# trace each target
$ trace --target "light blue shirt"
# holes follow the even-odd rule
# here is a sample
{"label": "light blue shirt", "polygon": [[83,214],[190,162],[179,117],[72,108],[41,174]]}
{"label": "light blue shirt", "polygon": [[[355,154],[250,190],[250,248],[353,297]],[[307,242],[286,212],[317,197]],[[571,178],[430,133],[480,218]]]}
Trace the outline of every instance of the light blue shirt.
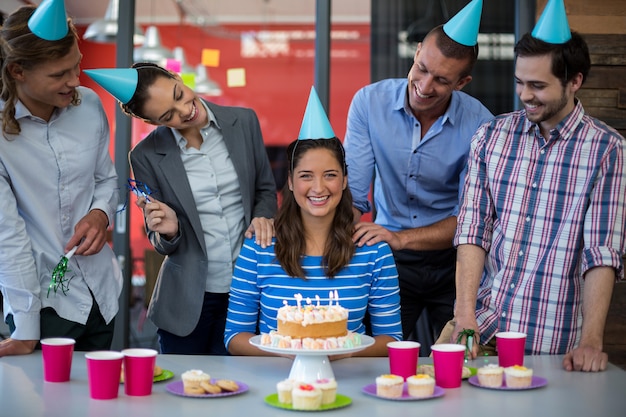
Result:
{"label": "light blue shirt", "polygon": [[203,102],[209,118],[207,125],[200,130],[203,140],[200,149],[188,148],[186,139],[176,129],[171,129],[181,150],[181,157],[189,182],[203,229],[208,263],[208,274],[206,278],[206,292],[225,293],[229,291],[234,264],[242,244],[245,224],[243,204],[238,178],[218,124],[209,108]]}
{"label": "light blue shirt", "polygon": [[346,137],[344,143],[350,189],[352,193],[355,207],[365,214],[373,209],[368,197],[374,175],[374,204],[377,211],[375,222],[393,231],[428,226],[458,213],[459,186],[462,182],[472,136],[479,126],[493,118],[493,114],[476,99],[462,92],[454,91],[447,111],[437,119],[422,139],[421,134],[421,125],[409,109],[407,93],[407,78],[383,80],[360,89],[353,99],[348,113]]}
{"label": "light blue shirt", "polygon": [[398,340],[402,337],[400,315],[398,274],[391,250],[387,243],[382,242],[372,246],[356,247],[354,255],[349,264],[339,271],[335,277],[329,279],[324,273],[321,256],[302,256],[302,264],[306,274],[306,278],[289,277],[276,259],[274,241],[268,248],[263,248],[251,239],[246,239],[236,262],[230,295],[225,334],[225,343],[227,347],[235,335],[242,332],[255,333],[257,328],[264,334],[277,329],[276,315],[278,310],[285,300],[291,305],[295,305],[294,294],[299,293],[306,299],[316,300],[316,296],[320,296],[320,302],[328,304],[329,300],[329,291],[337,291],[340,305],[349,310],[348,330],[364,334],[365,328],[363,321],[366,311],[370,314],[372,332],[373,336],[388,335]]}
{"label": "light blue shirt", "polygon": [[[119,196],[117,176],[109,154],[109,129],[107,119],[98,96],[91,90],[80,87],[81,105],[55,110],[49,122],[32,115],[20,101],[16,105],[16,117],[22,130],[19,135],[0,136],[0,285],[4,299],[4,315],[12,314],[17,328],[11,337],[24,340],[37,340],[40,336],[40,308],[52,307],[60,317],[85,325],[92,306],[92,291],[105,321],[110,322],[118,311],[118,299],[122,285],[122,275],[111,247],[107,244],[96,255],[71,257],[68,266],[69,291],[64,295],[60,289],[47,295],[53,269],[59,261],[78,221],[93,209],[102,210],[112,222]],[[0,101],[0,109],[4,107],[4,102]]]}

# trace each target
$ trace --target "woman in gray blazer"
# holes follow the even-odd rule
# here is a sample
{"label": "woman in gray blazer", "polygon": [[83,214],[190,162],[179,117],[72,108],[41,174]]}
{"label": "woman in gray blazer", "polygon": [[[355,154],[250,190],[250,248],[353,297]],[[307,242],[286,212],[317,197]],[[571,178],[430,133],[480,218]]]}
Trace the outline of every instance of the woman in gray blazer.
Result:
{"label": "woman in gray blazer", "polygon": [[[200,99],[179,77],[154,64],[134,64],[131,79],[137,83],[131,98],[125,81],[111,84],[105,81],[100,84],[117,98],[127,114],[158,126],[129,153],[130,163],[139,192],[143,194],[136,203],[143,209],[148,236],[157,251],[166,256],[160,270],[148,310],[148,316],[158,328],[161,353],[196,354],[227,354],[223,338],[233,266],[245,237],[253,237],[263,245],[269,245],[273,235],[273,219],[276,209],[276,188],[256,114],[252,109],[220,106]],[[100,83],[98,72],[106,69],[86,73]]]}

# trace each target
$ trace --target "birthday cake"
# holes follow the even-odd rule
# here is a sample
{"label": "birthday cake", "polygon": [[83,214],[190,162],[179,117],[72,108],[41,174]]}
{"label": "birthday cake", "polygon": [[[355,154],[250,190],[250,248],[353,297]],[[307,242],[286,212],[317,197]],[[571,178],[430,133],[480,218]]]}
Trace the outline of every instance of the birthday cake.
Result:
{"label": "birthday cake", "polygon": [[261,344],[276,347],[294,349],[326,349],[349,348],[361,345],[361,338],[359,334],[347,331],[348,310],[339,305],[337,293],[330,292],[328,304],[322,305],[317,295],[315,304],[308,298],[303,306],[301,294],[295,294],[296,305],[289,305],[285,299],[284,306],[277,311],[277,330],[261,335]]}

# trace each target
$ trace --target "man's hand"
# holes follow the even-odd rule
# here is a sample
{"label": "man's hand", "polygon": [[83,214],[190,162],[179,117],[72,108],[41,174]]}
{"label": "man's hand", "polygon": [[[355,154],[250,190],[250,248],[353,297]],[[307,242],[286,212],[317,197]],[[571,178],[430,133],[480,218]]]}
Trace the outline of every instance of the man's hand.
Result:
{"label": "man's hand", "polygon": [[78,247],[75,253],[77,255],[89,256],[100,252],[106,242],[107,235],[108,219],[107,215],[102,211],[98,209],[92,210],[79,221],[74,228],[74,234],[68,242],[65,248],[66,253],[76,246]]}
{"label": "man's hand", "polygon": [[21,355],[29,354],[33,352],[37,344],[38,340],[18,340],[9,338],[0,342],[0,357],[6,356]]}
{"label": "man's hand", "polygon": [[352,240],[357,246],[361,247],[364,245],[371,246],[383,241],[388,243],[393,250],[398,250],[402,249],[400,240],[397,234],[377,224],[369,222],[360,222],[355,225],[354,229],[355,229]]}
{"label": "man's hand", "polygon": [[[475,319],[466,321],[456,319],[454,329],[448,342],[456,344],[458,343],[467,346],[467,340],[466,336],[462,334],[464,330],[474,330],[474,333],[471,352],[470,350],[468,359],[475,359],[478,355],[479,352],[480,336],[477,323]],[[461,336],[460,341],[459,336]]]}
{"label": "man's hand", "polygon": [[271,244],[272,238],[274,235],[274,219],[270,219],[262,217],[255,217],[248,228],[245,232],[245,238],[252,238],[254,235],[256,243],[261,245],[264,248],[268,247]]}
{"label": "man's hand", "polygon": [[603,371],[606,369],[608,362],[608,355],[600,349],[589,346],[578,346],[566,354],[563,360],[563,366],[566,371],[571,371],[594,372]]}

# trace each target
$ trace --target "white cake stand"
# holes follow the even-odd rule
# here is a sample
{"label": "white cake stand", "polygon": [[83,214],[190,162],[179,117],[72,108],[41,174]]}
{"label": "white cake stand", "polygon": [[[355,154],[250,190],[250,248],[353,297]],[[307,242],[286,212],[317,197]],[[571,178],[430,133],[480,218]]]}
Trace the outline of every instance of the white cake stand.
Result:
{"label": "white cake stand", "polygon": [[362,345],[349,348],[342,348],[322,350],[293,349],[287,348],[281,348],[260,344],[261,336],[257,335],[250,339],[250,343],[261,350],[273,353],[288,355],[296,355],[290,371],[289,378],[299,381],[306,382],[313,382],[319,379],[329,379],[334,378],[334,373],[330,364],[329,355],[338,355],[351,353],[360,351],[374,344],[374,339],[366,335],[361,335],[362,341]]}

